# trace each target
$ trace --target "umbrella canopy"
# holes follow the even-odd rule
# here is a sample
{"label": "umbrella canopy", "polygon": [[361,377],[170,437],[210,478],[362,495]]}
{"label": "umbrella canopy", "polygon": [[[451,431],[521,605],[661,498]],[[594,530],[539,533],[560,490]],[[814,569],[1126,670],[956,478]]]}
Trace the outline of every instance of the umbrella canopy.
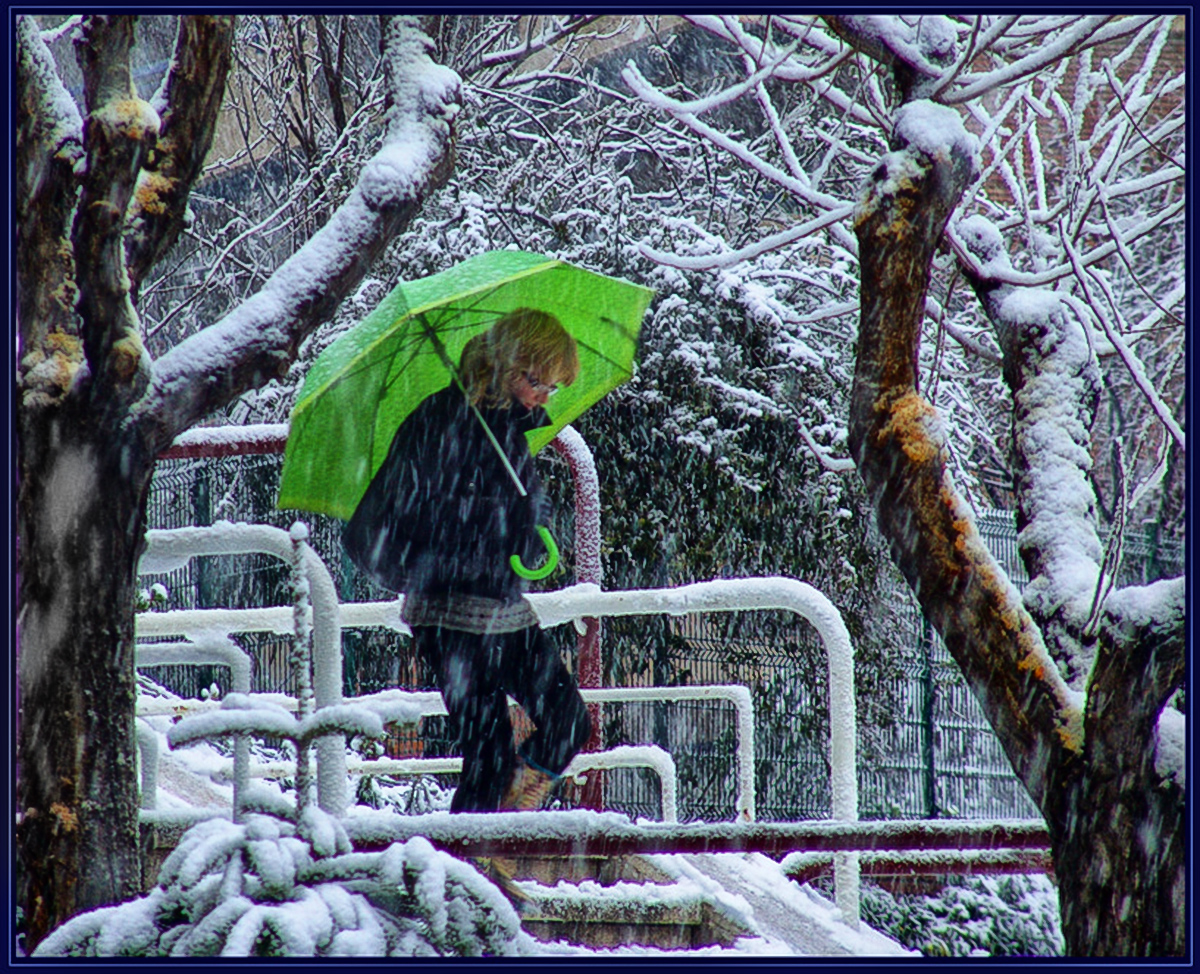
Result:
{"label": "umbrella canopy", "polygon": [[552,396],[545,408],[552,424],[527,434],[534,454],[552,440],[561,429],[631,375],[642,318],[653,294],[652,290],[539,255],[516,251],[496,251],[473,257],[441,273],[397,286],[365,320],[338,338],[313,362],[292,412],[277,507],[311,511],[349,519],[386,456],[397,428],[421,401],[454,381],[445,359],[457,364],[466,343],[506,313],[525,307],[544,311],[556,316],[577,343],[581,367],[577,381]]}

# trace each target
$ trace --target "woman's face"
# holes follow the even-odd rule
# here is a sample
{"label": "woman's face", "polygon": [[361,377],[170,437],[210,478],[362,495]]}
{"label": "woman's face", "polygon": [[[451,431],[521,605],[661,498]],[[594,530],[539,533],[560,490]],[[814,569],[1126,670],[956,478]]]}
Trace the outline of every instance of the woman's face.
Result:
{"label": "woman's face", "polygon": [[551,395],[557,390],[555,385],[545,382],[534,367],[515,369],[510,379],[510,389],[513,396],[526,410],[545,405]]}

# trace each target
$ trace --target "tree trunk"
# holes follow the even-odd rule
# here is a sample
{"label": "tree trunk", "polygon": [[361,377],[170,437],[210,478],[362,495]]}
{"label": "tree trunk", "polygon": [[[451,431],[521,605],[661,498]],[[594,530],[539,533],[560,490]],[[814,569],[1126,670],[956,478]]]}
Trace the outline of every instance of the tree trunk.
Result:
{"label": "tree trunk", "polygon": [[971,511],[950,480],[936,411],[917,391],[916,353],[934,249],[969,171],[955,152],[929,154],[903,145],[876,170],[855,215],[862,270],[860,335],[850,417],[851,448],[894,559],[979,700],[1016,773],[1044,815],[1050,833],[1067,951],[1072,955],[1175,956],[1184,951],[1183,789],[1155,769],[1156,726],[1166,699],[1182,678],[1182,596],[1165,598],[1142,632],[1110,610],[1103,625],[1083,711],[1048,652],[1039,628],[977,534]]}
{"label": "tree trunk", "polygon": [[135,695],[133,606],[136,557],[141,539],[150,468],[146,458],[123,444],[78,401],[43,412],[22,425],[19,449],[21,478],[18,502],[20,616],[18,654],[20,697],[17,851],[18,901],[26,906],[27,944],[34,946],[53,927],[81,909],[121,902],[139,894],[137,753],[133,714]]}
{"label": "tree trunk", "polygon": [[[1102,579],[1102,546],[1097,530],[1090,470],[1090,436],[1102,383],[1080,322],[1052,291],[1037,294],[1041,301],[1007,301],[1019,289],[996,278],[983,278],[964,264],[962,269],[994,327],[1004,354],[1003,373],[1013,398],[1013,443],[1022,466],[1014,476],[1021,554],[1030,579],[1023,598],[1058,667],[1073,688],[1086,694],[1082,760],[1052,767],[1042,806],[1054,844],[1065,938],[1070,953],[1118,956],[1169,955],[1183,952],[1183,789],[1156,770],[1157,727],[1162,708],[1182,679],[1182,617],[1175,619],[1171,599],[1163,599],[1147,614],[1157,621],[1149,626],[1129,626],[1121,611],[1105,611],[1093,633],[1088,613]],[[986,267],[999,267],[1004,252],[998,232],[981,232],[977,226],[967,233],[967,246]],[[1150,586],[1136,592],[1139,603],[1154,597]],[[1181,582],[1158,585],[1160,593]]]}
{"label": "tree trunk", "polygon": [[[24,114],[18,133],[18,250],[52,258],[20,261],[18,419],[18,896],[26,917],[28,949],[77,912],[127,900],[140,893],[134,604],[137,563],[144,540],[146,500],[156,457],[180,431],[288,368],[302,342],[329,317],[452,169],[451,121],[457,108],[457,78],[433,66],[414,17],[393,17],[382,32],[390,100],[384,145],[352,194],[308,244],[277,269],[259,294],[152,363],[142,344],[134,286],[175,239],[215,128],[233,39],[231,19],[199,15],[182,19],[164,102],[157,110],[136,98],[130,65],[134,20],[113,14],[85,17],[77,45],[85,88],[86,118],[77,113],[32,18],[18,19],[18,82]],[[394,178],[393,145],[413,151],[405,178]],[[152,148],[157,171],[147,177]]]}
{"label": "tree trunk", "polygon": [[[1113,765],[1099,768],[1093,761],[1054,799],[1053,819],[1047,814],[1057,878],[1061,920],[1067,954],[1077,956],[1149,957],[1184,956],[1186,949],[1186,877],[1184,843],[1184,797],[1180,788],[1160,785],[1153,771],[1153,750],[1146,754],[1143,738],[1135,732],[1124,743],[1126,749]],[[1141,761],[1120,759],[1140,752],[1145,755]]]}

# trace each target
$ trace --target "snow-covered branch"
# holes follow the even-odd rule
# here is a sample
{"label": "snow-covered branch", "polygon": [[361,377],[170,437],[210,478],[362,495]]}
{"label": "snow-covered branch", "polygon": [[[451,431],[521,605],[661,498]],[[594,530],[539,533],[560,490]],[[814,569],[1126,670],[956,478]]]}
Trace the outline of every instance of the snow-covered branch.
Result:
{"label": "snow-covered branch", "polygon": [[[1018,544],[1031,579],[1024,592],[1025,603],[1040,626],[1049,647],[1073,688],[1081,692],[1091,661],[1083,637],[1099,585],[1102,554],[1097,531],[1095,496],[1090,483],[1090,431],[1100,390],[1100,376],[1085,327],[1059,293],[1043,289],[1019,289],[964,271],[994,324],[1004,355],[1004,374],[1013,396],[1013,439],[1017,460]],[[958,227],[971,252],[991,270],[1008,264],[1007,250],[996,228],[981,217],[972,217]]]}
{"label": "snow-covered branch", "polygon": [[[1109,341],[1130,373],[1136,386],[1149,404],[1154,413],[1182,450],[1186,450],[1186,438],[1184,432],[1146,373],[1144,366],[1122,337],[1099,302],[1089,300],[1090,307]],[[1075,270],[1076,277],[1087,298],[1089,288],[1087,276],[1076,252],[1070,241],[1064,238],[1062,242]]]}
{"label": "snow-covered branch", "polygon": [[1103,14],[1076,19],[1069,29],[1047,43],[1039,44],[1035,52],[995,70],[984,73],[966,75],[960,79],[961,85],[943,94],[943,100],[949,103],[961,103],[978,99],[998,87],[1013,83],[1037,73],[1074,53],[1135,32],[1152,19],[1148,17],[1114,18]]}
{"label": "snow-covered branch", "polygon": [[343,298],[357,286],[375,258],[418,209],[426,194],[448,176],[451,164],[449,152],[450,124],[456,112],[457,76],[429,60],[427,39],[411,16],[391,19],[385,41],[385,67],[391,86],[391,102],[384,145],[364,167],[352,194],[312,239],[278,269],[259,292],[221,320],[174,347],[156,362],[151,389],[134,412],[158,449],[165,448],[180,431],[238,395],[286,372],[304,338],[335,311]]}
{"label": "snow-covered branch", "polygon": [[939,82],[953,55],[956,42],[956,31],[948,18],[934,15],[920,17],[915,27],[909,25],[901,16],[839,15],[823,17],[831,30],[856,50],[894,69],[904,99],[925,97]]}
{"label": "snow-covered branch", "polygon": [[190,195],[212,143],[225,90],[225,80],[232,59],[233,17],[185,16],[180,18],[178,38],[171,67],[152,103],[162,123],[155,146],[153,169],[141,171],[136,195],[128,217],[131,232],[126,237],[128,271],[135,288],[150,268],[169,250],[183,229]]}
{"label": "snow-covered branch", "polygon": [[640,248],[641,252],[656,263],[681,269],[696,270],[707,270],[732,267],[811,235],[821,230],[835,226],[849,217],[853,210],[853,205],[847,205],[814,219],[763,238],[737,250],[719,254],[696,256],[684,256],[659,250],[643,243]]}
{"label": "snow-covered branch", "polygon": [[[17,45],[15,63],[18,100],[14,166],[17,245],[15,249],[19,357],[38,352],[44,335],[55,330],[73,332],[73,287],[66,286],[74,271],[70,249],[63,245],[69,235],[77,188],[76,171],[83,159],[83,122],[78,108],[61,80],[55,61],[33,17],[23,14],[16,18]],[[59,382],[53,393],[61,394],[63,383]]]}

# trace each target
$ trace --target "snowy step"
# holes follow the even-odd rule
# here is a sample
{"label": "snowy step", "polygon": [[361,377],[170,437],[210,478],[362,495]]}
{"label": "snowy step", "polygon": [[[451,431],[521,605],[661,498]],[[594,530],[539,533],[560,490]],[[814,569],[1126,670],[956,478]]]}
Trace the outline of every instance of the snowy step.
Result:
{"label": "snowy step", "polygon": [[516,877],[520,880],[531,880],[543,887],[554,887],[561,883],[574,884],[592,881],[606,887],[622,882],[667,884],[673,882],[672,878],[654,866],[642,855],[614,856],[573,856],[520,856],[512,860],[516,865]]}
{"label": "snowy step", "polygon": [[533,900],[522,917],[522,926],[537,939],[547,942],[563,941],[593,948],[633,945],[671,949],[693,948],[713,945],[730,946],[747,932],[727,921],[708,900],[690,890],[679,891],[677,896],[663,895],[670,887],[649,892],[645,887],[634,885],[622,895],[612,895],[613,888],[586,883],[568,894],[558,887],[548,894],[526,888]]}
{"label": "snowy step", "polygon": [[[835,904],[812,888],[790,880],[773,860],[758,853],[658,855],[611,857],[622,861],[609,873],[629,878],[567,880],[588,868],[559,858],[547,861],[523,860],[517,868],[518,885],[529,897],[521,923],[535,938],[550,943],[560,941],[597,949],[634,946],[671,950],[734,946],[739,939],[757,942],[767,952],[805,956],[834,956],[845,955],[904,956],[911,952],[863,923],[846,923]],[[531,873],[557,881],[552,883],[530,880]]]}
{"label": "snowy step", "polygon": [[650,855],[650,865],[681,882],[689,881],[709,894],[715,910],[723,915],[730,924],[739,926],[783,953],[805,956],[904,956],[912,953],[895,941],[860,922],[847,922],[835,904],[812,887],[792,882],[772,859],[759,853]]}
{"label": "snowy step", "polygon": [[517,861],[518,886],[530,897],[522,915],[522,924],[531,935],[546,942],[561,941],[591,947],[636,945],[666,949],[681,949],[715,945],[728,946],[748,931],[728,919],[705,890],[689,880],[673,880],[641,855],[599,859],[584,857],[526,857]]}

